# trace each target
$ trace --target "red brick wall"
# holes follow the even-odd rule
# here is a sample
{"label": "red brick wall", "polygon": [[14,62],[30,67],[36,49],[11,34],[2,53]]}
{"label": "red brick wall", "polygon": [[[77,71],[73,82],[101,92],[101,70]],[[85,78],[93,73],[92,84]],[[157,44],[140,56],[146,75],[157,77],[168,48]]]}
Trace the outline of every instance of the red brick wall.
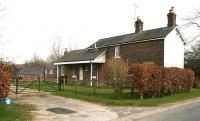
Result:
{"label": "red brick wall", "polygon": [[[138,43],[129,44],[125,45],[121,45],[120,48],[120,57],[125,60],[123,61],[128,61],[129,64],[138,63],[148,62],[153,61],[155,65],[156,64],[164,66],[164,40],[162,39],[160,40],[150,41]],[[110,47],[106,48],[101,48],[108,51],[106,51],[106,62],[107,60],[107,59],[112,58],[115,56],[115,47]]]}
{"label": "red brick wall", "polygon": [[[56,68],[50,69],[46,68],[45,71],[45,79],[56,79],[57,75],[57,69]],[[50,74],[50,70],[53,70],[53,74]],[[47,70],[47,75],[46,73]]]}
{"label": "red brick wall", "polygon": [[22,77],[22,81],[31,81],[38,80],[38,75],[36,74],[19,74],[19,77]]}
{"label": "red brick wall", "polygon": [[66,65],[65,68],[66,68],[65,71],[66,72],[65,75],[66,75],[68,79],[72,79],[73,71],[73,65]]}
{"label": "red brick wall", "polygon": [[99,64],[98,69],[98,76],[99,80],[105,80],[105,71],[104,73],[105,69],[105,64]]}
{"label": "red brick wall", "polygon": [[142,64],[144,62],[154,62],[154,64],[162,65],[163,67],[164,63],[164,40],[154,40],[156,41],[151,41],[147,42],[137,43],[121,46],[121,58],[128,62],[129,64],[138,63]]}

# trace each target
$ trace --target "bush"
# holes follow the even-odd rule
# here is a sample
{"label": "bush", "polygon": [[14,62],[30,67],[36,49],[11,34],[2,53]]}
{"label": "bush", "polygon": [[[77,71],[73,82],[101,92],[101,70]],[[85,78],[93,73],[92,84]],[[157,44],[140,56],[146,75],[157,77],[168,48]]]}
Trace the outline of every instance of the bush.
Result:
{"label": "bush", "polygon": [[9,91],[10,87],[11,79],[10,73],[8,67],[5,63],[1,62],[0,63],[0,99],[5,98],[8,96]]}
{"label": "bush", "polygon": [[175,92],[181,92],[185,91],[189,92],[192,87],[194,83],[194,73],[193,71],[189,69],[171,68],[165,68],[161,66],[157,65],[148,65],[138,64],[134,64],[130,66],[129,71],[129,80],[133,81],[135,87],[139,89],[141,97],[142,100],[143,98],[143,94],[150,96],[163,96],[163,93],[166,92],[169,94],[171,94]]}
{"label": "bush", "polygon": [[122,95],[123,89],[122,87],[124,82],[126,82],[127,78],[128,68],[128,64],[123,61],[122,59],[118,58],[111,58],[113,59],[109,59],[106,66],[107,66],[106,70],[107,74],[107,78],[112,81],[112,83],[115,89],[115,93],[116,97],[120,97]]}

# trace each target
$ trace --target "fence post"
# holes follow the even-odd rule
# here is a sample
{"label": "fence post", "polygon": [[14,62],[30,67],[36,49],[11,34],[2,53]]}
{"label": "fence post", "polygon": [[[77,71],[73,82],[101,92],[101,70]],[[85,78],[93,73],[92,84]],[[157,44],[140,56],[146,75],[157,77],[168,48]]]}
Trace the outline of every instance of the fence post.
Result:
{"label": "fence post", "polygon": [[17,75],[15,79],[16,81],[16,94],[18,94],[18,79]]}
{"label": "fence post", "polygon": [[39,80],[39,93],[40,91],[40,85],[41,87],[40,82],[40,77],[38,78]]}
{"label": "fence post", "polygon": [[45,66],[44,68],[43,78],[44,82],[46,78],[45,75],[46,77],[45,70]]}
{"label": "fence post", "polygon": [[77,93],[77,80],[75,78],[75,93]]}
{"label": "fence post", "polygon": [[66,77],[64,77],[62,85],[63,85],[63,92],[64,90],[64,89]]}
{"label": "fence post", "polygon": [[61,77],[59,76],[58,89],[60,92],[61,88]]}
{"label": "fence post", "polygon": [[76,75],[73,75],[72,77],[74,84],[74,92],[77,93],[77,80],[78,82]]}
{"label": "fence post", "polygon": [[93,93],[95,96],[96,92],[96,85],[95,81],[97,81],[93,79],[92,81],[93,83]]}

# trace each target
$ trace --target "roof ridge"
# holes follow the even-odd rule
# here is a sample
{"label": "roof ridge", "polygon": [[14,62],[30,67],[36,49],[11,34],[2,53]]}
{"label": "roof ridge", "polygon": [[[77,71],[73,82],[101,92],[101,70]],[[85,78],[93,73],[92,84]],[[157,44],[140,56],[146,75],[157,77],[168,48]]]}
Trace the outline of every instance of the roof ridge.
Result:
{"label": "roof ridge", "polygon": [[[122,36],[124,36],[134,34],[141,34],[139,33],[130,33],[126,34],[122,34],[120,35],[107,37],[99,39],[100,40],[111,38]],[[148,31],[159,29],[166,28],[176,28],[174,27],[160,27],[158,28],[150,29],[142,31],[141,33]]]}
{"label": "roof ridge", "polygon": [[[97,44],[97,48],[105,47],[111,45],[119,44],[122,43],[126,43],[130,41],[134,41],[138,40],[137,41],[150,39],[155,38],[153,39],[158,38],[160,38],[165,36],[177,26],[172,26],[174,27],[163,27],[151,29],[143,31],[139,33],[130,33],[122,35],[115,36],[99,39],[99,40],[95,42]],[[93,44],[86,48],[92,49],[91,48],[93,49],[94,47],[94,42]]]}

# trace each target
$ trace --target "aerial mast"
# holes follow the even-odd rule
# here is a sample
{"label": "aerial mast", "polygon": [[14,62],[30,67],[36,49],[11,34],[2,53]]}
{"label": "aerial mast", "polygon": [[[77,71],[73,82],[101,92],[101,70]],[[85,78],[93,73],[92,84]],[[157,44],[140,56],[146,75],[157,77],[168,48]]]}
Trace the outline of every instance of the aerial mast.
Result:
{"label": "aerial mast", "polygon": [[137,15],[137,11],[138,5],[137,5],[134,3],[132,3],[134,7],[134,21],[136,21],[137,17],[136,13]]}

